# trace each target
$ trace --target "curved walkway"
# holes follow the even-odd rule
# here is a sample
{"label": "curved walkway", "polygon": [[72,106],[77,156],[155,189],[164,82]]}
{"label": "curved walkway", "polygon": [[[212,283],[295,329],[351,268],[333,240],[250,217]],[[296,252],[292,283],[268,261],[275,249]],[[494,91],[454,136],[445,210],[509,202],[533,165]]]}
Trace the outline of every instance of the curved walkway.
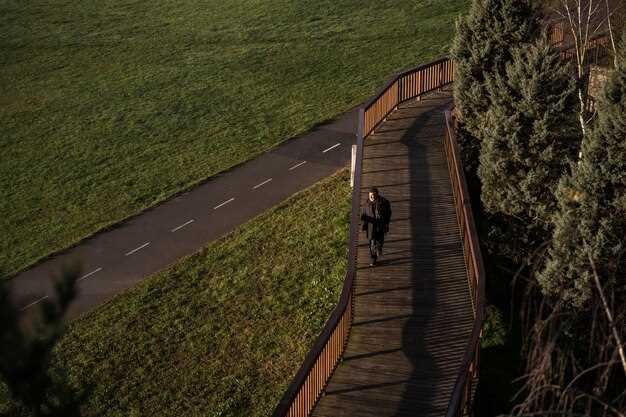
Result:
{"label": "curved walkway", "polygon": [[366,237],[361,233],[358,251],[358,268],[356,277],[354,321],[343,360],[333,374],[312,415],[322,417],[444,416],[472,330],[474,320],[461,239],[446,159],[443,152],[444,124],[443,110],[451,104],[450,93],[444,92],[401,105],[365,142],[361,194],[364,200],[369,187],[376,186],[391,201],[393,213],[390,231],[386,238],[383,263],[370,269]]}
{"label": "curved walkway", "polygon": [[23,309],[27,321],[39,302],[53,295],[54,278],[67,263],[79,262],[83,267],[83,274],[78,283],[78,295],[67,315],[74,317],[92,309],[119,293],[133,286],[147,276],[160,270],[184,256],[194,253],[208,242],[221,236],[299,191],[304,189],[347,165],[350,159],[350,147],[355,142],[356,110],[352,110],[332,121],[318,127],[228,171],[219,174],[192,190],[89,238],[72,248],[53,256],[6,282],[12,295]]}

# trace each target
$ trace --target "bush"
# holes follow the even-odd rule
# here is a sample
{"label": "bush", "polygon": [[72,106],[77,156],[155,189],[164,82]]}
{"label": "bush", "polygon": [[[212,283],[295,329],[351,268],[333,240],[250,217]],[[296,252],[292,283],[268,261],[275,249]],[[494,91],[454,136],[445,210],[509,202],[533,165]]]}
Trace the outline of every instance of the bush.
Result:
{"label": "bush", "polygon": [[503,324],[502,314],[494,305],[489,305],[485,308],[481,342],[481,349],[504,345],[506,342],[507,334],[507,330],[504,323]]}

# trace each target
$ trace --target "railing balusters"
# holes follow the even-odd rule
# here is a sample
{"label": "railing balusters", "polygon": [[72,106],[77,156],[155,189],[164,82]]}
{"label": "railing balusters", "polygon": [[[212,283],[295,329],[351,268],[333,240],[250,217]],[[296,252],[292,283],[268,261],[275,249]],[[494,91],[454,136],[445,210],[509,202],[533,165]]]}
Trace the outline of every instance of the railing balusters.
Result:
{"label": "railing balusters", "polygon": [[382,121],[386,119],[392,111],[405,101],[413,99],[420,99],[421,95],[441,88],[451,83],[453,78],[453,72],[449,69],[453,67],[452,61],[448,58],[444,58],[434,62],[405,72],[396,76],[389,81],[384,89],[364,106],[365,110],[365,120],[363,132],[365,137],[372,133]]}
{"label": "railing balusters", "polygon": [[471,409],[471,394],[474,381],[477,375],[478,363],[478,354],[480,346],[480,338],[482,326],[485,284],[484,270],[477,235],[469,202],[469,196],[454,131],[452,127],[451,112],[445,112],[446,126],[445,145],[446,157],[451,175],[452,186],[456,196],[456,206],[463,243],[464,259],[467,271],[468,284],[470,288],[470,295],[474,317],[474,322],[471,339],[466,350],[448,408],[447,417],[461,416]]}

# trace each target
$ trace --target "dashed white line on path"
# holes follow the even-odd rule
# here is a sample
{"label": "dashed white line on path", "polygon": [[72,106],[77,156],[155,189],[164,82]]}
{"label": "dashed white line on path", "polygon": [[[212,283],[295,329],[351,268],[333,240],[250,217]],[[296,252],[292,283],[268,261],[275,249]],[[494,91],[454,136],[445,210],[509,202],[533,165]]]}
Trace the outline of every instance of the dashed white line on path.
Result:
{"label": "dashed white line on path", "polygon": [[35,305],[41,301],[49,297],[46,295],[25,306],[20,309],[20,311],[23,311]]}
{"label": "dashed white line on path", "polygon": [[290,168],[289,167],[289,171],[293,170],[307,163],[307,161],[304,161],[295,165]]}
{"label": "dashed white line on path", "polygon": [[192,219],[178,226],[171,230],[171,232],[175,232],[192,223],[196,220]]}
{"label": "dashed white line on path", "polygon": [[77,280],[78,281],[84,280],[85,279],[95,274],[103,269],[102,267],[98,267],[98,268],[84,275]]}
{"label": "dashed white line on path", "polygon": [[252,189],[256,189],[270,182],[271,180],[272,182],[272,178],[270,178],[253,187]]}
{"label": "dashed white line on path", "polygon": [[325,153],[341,145],[341,143],[338,143],[324,150],[323,153]]}
{"label": "dashed white line on path", "polygon": [[235,200],[235,198],[230,198],[230,199],[225,201],[218,205],[214,207],[214,210],[219,208]]}
{"label": "dashed white line on path", "polygon": [[146,242],[140,246],[126,253],[125,256],[127,256],[131,255],[140,250],[146,247],[150,244],[150,242]]}

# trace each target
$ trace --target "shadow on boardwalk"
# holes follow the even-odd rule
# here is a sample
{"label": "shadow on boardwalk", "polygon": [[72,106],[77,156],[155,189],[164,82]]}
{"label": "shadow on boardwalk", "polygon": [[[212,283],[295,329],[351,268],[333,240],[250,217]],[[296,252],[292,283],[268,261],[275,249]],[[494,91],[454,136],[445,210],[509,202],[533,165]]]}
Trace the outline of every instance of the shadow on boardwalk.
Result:
{"label": "shadow on boardwalk", "polygon": [[364,235],[360,236],[356,285],[355,318],[348,346],[342,362],[332,377],[325,393],[312,414],[325,417],[360,416],[444,416],[472,325],[472,314],[462,250],[449,177],[442,149],[443,127],[443,111],[450,101],[449,94],[438,94],[419,102],[406,103],[365,142],[361,198],[365,200],[369,187],[376,186],[391,201],[393,212],[392,221],[385,245],[385,257],[379,267],[369,268],[367,242]]}

